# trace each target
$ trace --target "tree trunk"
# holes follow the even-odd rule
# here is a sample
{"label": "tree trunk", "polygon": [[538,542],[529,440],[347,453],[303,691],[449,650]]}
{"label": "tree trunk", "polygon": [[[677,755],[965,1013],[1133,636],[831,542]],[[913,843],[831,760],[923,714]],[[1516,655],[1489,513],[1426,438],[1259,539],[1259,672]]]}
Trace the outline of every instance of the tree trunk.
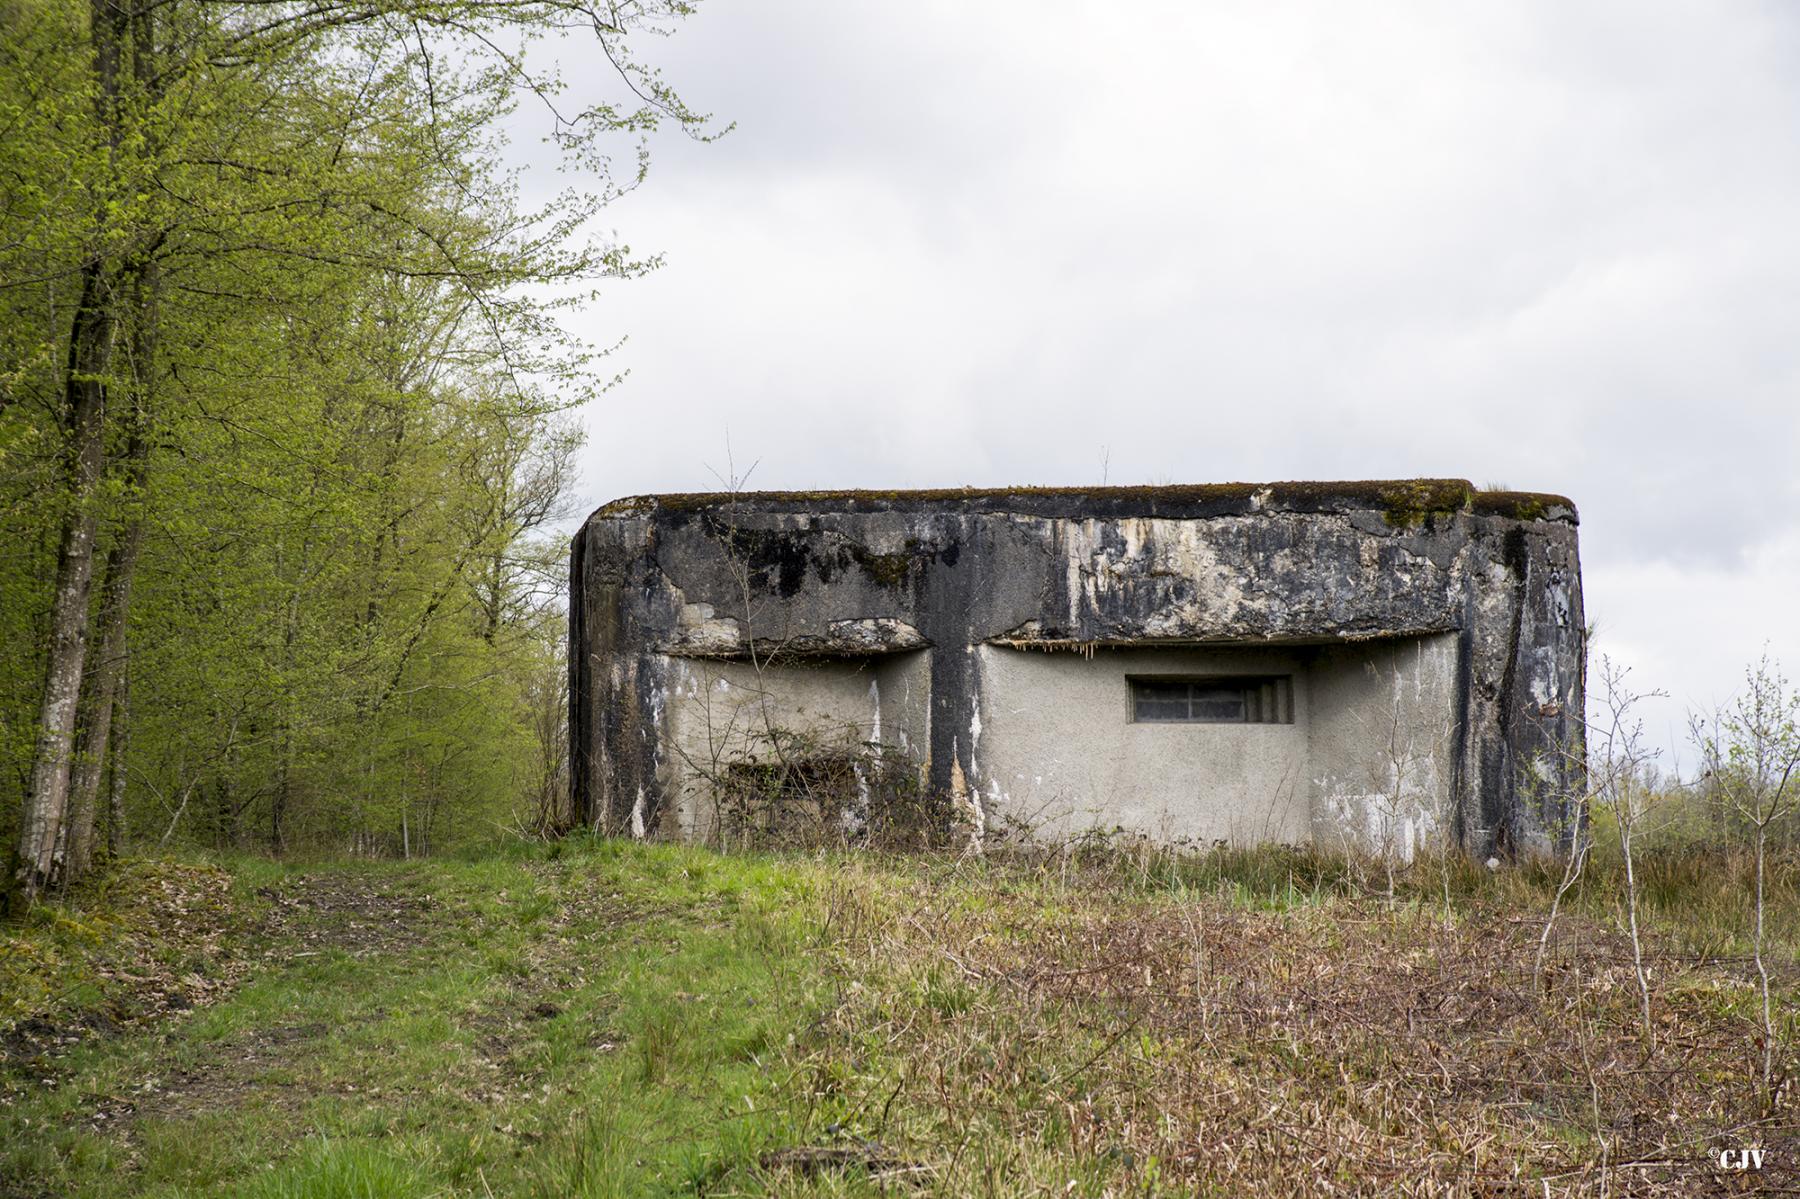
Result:
{"label": "tree trunk", "polygon": [[[293,695],[290,687],[284,696],[280,710],[279,757],[276,783],[270,806],[270,852],[279,857],[285,852],[285,820],[292,792],[295,717]],[[282,667],[284,676],[293,670],[294,649],[297,635],[299,593],[297,584],[290,592],[284,606],[284,629]],[[278,546],[277,571],[279,576],[281,557]],[[303,551],[302,560],[303,567],[306,556]],[[303,569],[297,577],[305,577]]]}
{"label": "tree trunk", "polygon": [[111,722],[113,733],[110,757],[109,804],[107,827],[107,850],[110,857],[117,858],[123,850],[126,839],[124,799],[128,753],[129,715],[129,646],[122,644],[119,682]]}
{"label": "tree trunk", "polygon": [[[67,858],[62,868],[71,879],[85,872],[91,864],[94,833],[116,693],[125,655],[126,631],[133,578],[143,538],[144,524],[141,512],[133,512],[108,554],[102,586],[97,659],[88,673],[79,713],[68,816]],[[127,451],[127,493],[141,497],[147,465],[148,447],[141,400],[133,420]],[[147,348],[149,339],[146,333],[134,339],[140,350]]]}
{"label": "tree trunk", "polygon": [[[97,524],[93,501],[103,471],[108,372],[111,368],[120,270],[99,252],[81,268],[79,300],[72,318],[65,373],[62,418],[67,441],[64,460],[65,503],[48,632],[48,652],[36,726],[36,742],[13,861],[12,886],[16,900],[28,905],[52,882],[68,804],[73,739],[87,649],[90,618],[88,608]],[[120,68],[130,16],[119,0],[91,0],[89,33],[96,83],[96,111],[114,153],[121,145]]]}
{"label": "tree trunk", "polygon": [[281,748],[276,781],[270,804],[270,852],[277,857],[283,856],[285,847],[283,822],[291,793],[291,759],[292,751],[291,732],[284,727],[281,738]]}
{"label": "tree trunk", "polygon": [[[123,485],[128,510],[123,527],[108,554],[101,589],[97,655],[88,670],[78,712],[77,734],[67,824],[67,858],[62,868],[73,879],[91,865],[94,834],[117,687],[122,673],[133,579],[144,536],[143,504],[149,457],[148,415],[154,407],[152,394],[157,336],[157,271],[147,265],[132,275],[128,313],[119,320],[130,331],[127,349],[132,401],[124,413],[127,429]],[[135,46],[137,69],[141,73],[149,62],[148,45]],[[139,42],[149,37],[148,28],[140,23]]]}
{"label": "tree trunk", "polygon": [[37,740],[16,850],[13,883],[18,899],[29,904],[53,879],[55,855],[67,809],[74,730],[88,643],[90,594],[97,523],[93,503],[103,464],[106,387],[104,379],[110,363],[114,326],[110,280],[98,262],[83,269],[81,301],[74,317],[65,383],[64,416],[68,444],[65,472],[68,507],[63,519],[49,629],[49,649],[37,725]]}
{"label": "tree trunk", "polygon": [[62,868],[72,877],[77,877],[91,865],[94,832],[107,753],[115,697],[124,656],[125,632],[133,573],[142,536],[142,522],[134,518],[108,556],[100,609],[97,660],[88,674],[87,687],[81,704],[69,799],[67,859]]}

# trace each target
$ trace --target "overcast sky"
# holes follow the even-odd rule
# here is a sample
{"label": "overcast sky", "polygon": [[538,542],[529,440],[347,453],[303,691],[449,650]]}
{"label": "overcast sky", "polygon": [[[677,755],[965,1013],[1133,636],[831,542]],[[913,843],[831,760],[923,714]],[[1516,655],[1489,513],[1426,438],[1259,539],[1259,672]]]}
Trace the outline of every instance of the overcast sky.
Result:
{"label": "overcast sky", "polygon": [[716,145],[661,141],[648,183],[607,217],[634,249],[667,254],[662,271],[608,291],[581,324],[597,342],[630,337],[614,360],[631,378],[590,413],[583,498],[715,487],[728,432],[758,488],[1111,483],[1447,476],[1569,494],[1580,506],[1588,612],[1603,650],[1673,697],[1648,714],[1657,740],[1678,743],[1683,707],[1726,699],[1761,646],[1800,667],[1800,6],[1783,2],[1224,2],[1142,3],[712,0],[674,38],[645,47],[689,102],[738,124]]}

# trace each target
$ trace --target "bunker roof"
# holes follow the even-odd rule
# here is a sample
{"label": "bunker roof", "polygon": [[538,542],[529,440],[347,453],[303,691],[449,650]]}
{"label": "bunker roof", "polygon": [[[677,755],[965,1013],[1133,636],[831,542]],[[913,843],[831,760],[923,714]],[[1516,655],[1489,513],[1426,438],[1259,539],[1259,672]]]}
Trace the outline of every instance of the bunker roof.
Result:
{"label": "bunker roof", "polygon": [[1410,526],[1433,516],[1465,512],[1524,521],[1552,521],[1577,525],[1577,509],[1570,499],[1556,494],[1479,489],[1463,479],[1407,479],[1403,480],[1242,482],[1145,486],[952,488],[908,490],[840,490],[678,493],[620,498],[597,509],[593,518],[644,516],[654,513],[733,509],[782,514],[943,510],[973,512],[1007,512],[1072,519],[1135,517],[1198,518],[1276,512],[1320,513],[1379,510],[1392,525]]}

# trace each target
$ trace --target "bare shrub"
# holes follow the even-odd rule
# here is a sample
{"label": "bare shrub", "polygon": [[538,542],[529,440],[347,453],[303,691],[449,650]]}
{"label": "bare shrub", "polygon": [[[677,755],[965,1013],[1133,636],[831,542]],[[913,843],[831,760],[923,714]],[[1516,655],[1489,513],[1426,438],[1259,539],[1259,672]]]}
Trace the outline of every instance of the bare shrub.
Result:
{"label": "bare shrub", "polygon": [[716,840],[723,846],[774,848],[863,847],[885,851],[921,850],[945,847],[960,834],[952,798],[936,793],[921,783],[917,766],[895,746],[772,726],[760,752],[745,751],[724,760],[704,779],[713,795]]}
{"label": "bare shrub", "polygon": [[1753,956],[1759,979],[1763,1030],[1761,1078],[1764,1101],[1773,1101],[1777,1039],[1766,956],[1766,882],[1770,834],[1790,818],[1793,807],[1795,772],[1800,765],[1800,693],[1793,690],[1780,668],[1766,653],[1746,671],[1745,687],[1723,714],[1690,720],[1691,737],[1700,755],[1705,783],[1720,802],[1725,815],[1749,830],[1755,865]]}
{"label": "bare shrub", "polygon": [[1661,752],[1647,745],[1639,709],[1644,700],[1665,694],[1659,691],[1636,693],[1627,682],[1631,669],[1603,654],[1600,661],[1597,714],[1585,722],[1591,796],[1608,810],[1616,827],[1624,871],[1627,929],[1632,949],[1634,974],[1640,994],[1642,1034],[1648,1039],[1652,1033],[1649,978],[1645,966],[1639,911],[1639,894],[1634,841],[1642,814],[1653,791],[1654,762]]}

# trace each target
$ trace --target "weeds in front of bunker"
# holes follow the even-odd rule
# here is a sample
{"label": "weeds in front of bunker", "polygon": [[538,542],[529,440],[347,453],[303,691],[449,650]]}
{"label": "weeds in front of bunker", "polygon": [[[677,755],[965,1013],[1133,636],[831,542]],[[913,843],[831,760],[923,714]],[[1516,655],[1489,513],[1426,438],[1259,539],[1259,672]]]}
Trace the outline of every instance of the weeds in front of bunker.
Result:
{"label": "weeds in front of bunker", "polygon": [[[0,1195],[14,1179],[35,1179],[36,1193],[167,1195],[924,1195],[1665,1194],[1727,1189],[1709,1154],[1751,1144],[1769,1151],[1758,1185],[1795,1186],[1792,1108],[1760,1106],[1759,1001],[1743,919],[1752,862],[1644,850],[1637,861],[1654,1032],[1643,1039],[1629,946],[1616,919],[1618,865],[1601,846],[1568,901],[1537,983],[1532,962],[1556,870],[1449,862],[1453,920],[1443,921],[1439,864],[1425,858],[1397,872],[1394,903],[1379,866],[1305,847],[1177,851],[1122,837],[992,848],[984,855],[764,854],[574,840],[479,861],[284,868],[226,863],[267,911],[246,956],[256,970],[194,1012],[10,1066],[17,1089],[0,1108]],[[1768,955],[1777,1012],[1793,1010],[1800,875],[1780,860],[1770,867]]]}
{"label": "weeds in front of bunker", "polygon": [[[1556,877],[1452,867],[1454,920],[1443,921],[1437,864],[1422,863],[1410,895],[1390,906],[1384,882],[1358,883],[1356,865],[1310,851],[1269,849],[1187,855],[1128,845],[1110,859],[1091,847],[1072,871],[1047,856],[940,864],[903,883],[858,862],[846,863],[848,913],[838,913],[839,1002],[797,1050],[803,1069],[792,1124],[821,1140],[879,1144],[891,1157],[930,1166],[934,1193],[1277,1194],[1693,1193],[1727,1185],[1714,1166],[1717,1149],[1755,1143],[1770,1150],[1762,1185],[1793,1185],[1800,1143],[1786,1102],[1769,1111],[1755,1079],[1759,1045],[1753,973],[1744,957],[1691,953],[1646,886],[1645,964],[1656,977],[1650,1037],[1642,1036],[1632,946],[1592,891],[1574,901],[1534,982],[1541,905]],[[1697,871],[1658,870],[1663,900],[1715,902],[1719,884]],[[1615,880],[1615,863],[1595,866],[1594,887]],[[1790,969],[1779,988],[1790,1001],[1796,980]],[[1795,895],[1784,894],[1790,938]]]}

